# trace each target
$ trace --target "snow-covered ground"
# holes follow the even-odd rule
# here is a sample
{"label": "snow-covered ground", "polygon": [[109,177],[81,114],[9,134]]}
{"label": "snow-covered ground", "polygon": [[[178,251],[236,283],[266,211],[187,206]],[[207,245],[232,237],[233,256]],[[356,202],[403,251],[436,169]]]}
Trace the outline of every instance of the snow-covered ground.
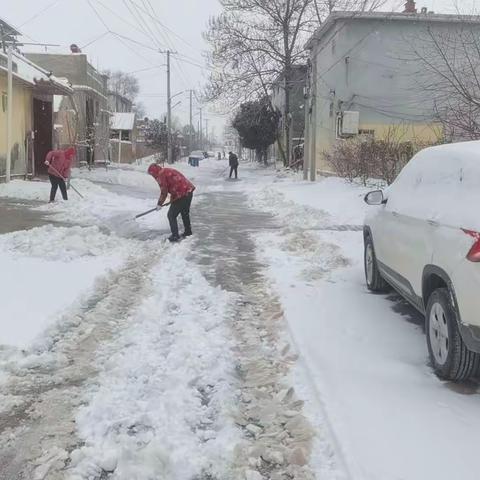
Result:
{"label": "snow-covered ground", "polygon": [[289,176],[277,178],[266,187],[252,186],[251,201],[256,207],[273,213],[282,223],[283,229],[257,235],[258,255],[266,265],[272,283],[280,295],[293,340],[300,355],[299,367],[305,373],[307,393],[310,383],[310,400],[321,407],[320,423],[331,426],[332,442],[338,446],[350,478],[357,480],[422,480],[427,478],[472,480],[477,478],[476,452],[480,434],[480,398],[476,383],[459,386],[440,381],[429,368],[425,340],[420,316],[394,294],[383,296],[370,294],[365,287],[363,268],[363,233],[354,227],[362,224],[366,207],[362,199],[368,189],[333,178],[320,179],[316,184],[310,184]]}
{"label": "snow-covered ground", "polygon": [[[420,317],[394,295],[370,295],[364,285],[362,260],[363,250],[361,226],[367,207],[362,200],[368,189],[336,178],[321,178],[314,184],[303,181],[293,174],[241,164],[239,181],[225,181],[228,163],[208,158],[195,169],[184,162],[175,165],[197,185],[193,209],[197,237],[172,247],[162,239],[169,230],[164,211],[134,221],[133,216],[154,206],[160,193],[157,184],[145,173],[151,158],[134,165],[74,172],[73,185],[86,197],[82,199],[70,190],[70,201],[33,207],[61,223],[0,236],[0,308],[0,480],[25,477],[40,480],[156,480],[238,480],[372,480],[477,479],[476,448],[480,436],[479,397],[476,384],[454,386],[436,379],[427,363],[427,352]],[[0,187],[0,197],[46,201],[50,187],[47,183],[15,181]]]}

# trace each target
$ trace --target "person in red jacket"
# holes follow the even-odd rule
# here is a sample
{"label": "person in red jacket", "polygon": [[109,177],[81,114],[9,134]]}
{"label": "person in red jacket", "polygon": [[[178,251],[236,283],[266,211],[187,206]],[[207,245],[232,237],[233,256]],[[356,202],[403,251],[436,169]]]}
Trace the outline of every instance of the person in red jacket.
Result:
{"label": "person in red jacket", "polygon": [[181,236],[184,238],[192,235],[190,216],[190,210],[195,186],[180,172],[172,168],[161,167],[156,164],[151,164],[148,169],[148,173],[156,180],[160,187],[161,192],[156,209],[160,209],[164,204],[168,195],[170,194],[170,208],[168,214],[168,218],[170,225],[172,235],[169,237],[169,241],[175,242],[180,240],[177,219],[178,215],[181,215],[184,226],[184,232]]}
{"label": "person in red jacket", "polygon": [[64,200],[68,200],[66,182],[69,177],[74,156],[75,156],[75,149],[72,147],[65,150],[53,150],[49,152],[46,157],[45,163],[48,167],[48,172],[51,184],[50,202],[54,202],[56,194],[58,188],[60,188],[61,193]]}

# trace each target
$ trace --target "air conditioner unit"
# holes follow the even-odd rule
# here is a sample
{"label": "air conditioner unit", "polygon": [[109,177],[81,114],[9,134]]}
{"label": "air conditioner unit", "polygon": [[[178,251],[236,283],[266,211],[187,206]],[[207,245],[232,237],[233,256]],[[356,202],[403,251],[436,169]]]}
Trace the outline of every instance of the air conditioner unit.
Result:
{"label": "air conditioner unit", "polygon": [[359,131],[359,111],[345,111],[342,113],[341,132],[342,135],[358,135]]}

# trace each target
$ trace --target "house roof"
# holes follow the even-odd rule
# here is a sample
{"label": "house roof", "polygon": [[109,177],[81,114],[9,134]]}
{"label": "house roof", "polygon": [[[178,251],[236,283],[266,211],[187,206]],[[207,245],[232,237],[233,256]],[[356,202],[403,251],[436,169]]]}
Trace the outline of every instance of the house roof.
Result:
{"label": "house roof", "polygon": [[348,11],[340,11],[331,13],[323,24],[317,29],[309,40],[306,45],[306,49],[312,49],[315,43],[320,41],[339,20],[367,20],[390,21],[418,22],[429,23],[473,24],[480,25],[480,16],[476,15],[435,14],[433,13],[410,13],[388,12],[370,12]]}
{"label": "house roof", "polygon": [[[14,79],[30,86],[39,88],[45,93],[65,95],[74,93],[67,79],[56,77],[29,60],[18,52],[13,51],[13,75]],[[0,51],[0,72],[8,73],[7,67],[8,57],[5,53]]]}
{"label": "house roof", "polygon": [[[15,28],[4,20],[0,18],[0,34],[3,34],[7,38],[14,36],[18,36],[22,34]],[[0,35],[0,40],[2,40],[2,38]]]}
{"label": "house roof", "polygon": [[111,129],[116,130],[133,130],[135,123],[135,113],[121,113],[117,112],[112,114],[111,121]]}

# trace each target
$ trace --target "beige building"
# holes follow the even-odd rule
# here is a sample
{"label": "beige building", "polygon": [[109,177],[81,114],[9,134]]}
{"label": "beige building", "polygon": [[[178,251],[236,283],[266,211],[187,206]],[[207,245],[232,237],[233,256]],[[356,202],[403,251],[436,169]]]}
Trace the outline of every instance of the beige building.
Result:
{"label": "beige building", "polygon": [[[11,160],[11,175],[24,177],[28,175],[32,176],[42,171],[45,155],[53,146],[53,94],[71,95],[73,91],[67,81],[55,77],[26,58],[17,50],[13,50],[12,56],[13,102],[12,115]],[[7,155],[8,84],[8,58],[7,49],[0,48],[0,180],[5,180]],[[4,29],[8,28],[12,36],[20,34],[12,27],[0,20]]]}

